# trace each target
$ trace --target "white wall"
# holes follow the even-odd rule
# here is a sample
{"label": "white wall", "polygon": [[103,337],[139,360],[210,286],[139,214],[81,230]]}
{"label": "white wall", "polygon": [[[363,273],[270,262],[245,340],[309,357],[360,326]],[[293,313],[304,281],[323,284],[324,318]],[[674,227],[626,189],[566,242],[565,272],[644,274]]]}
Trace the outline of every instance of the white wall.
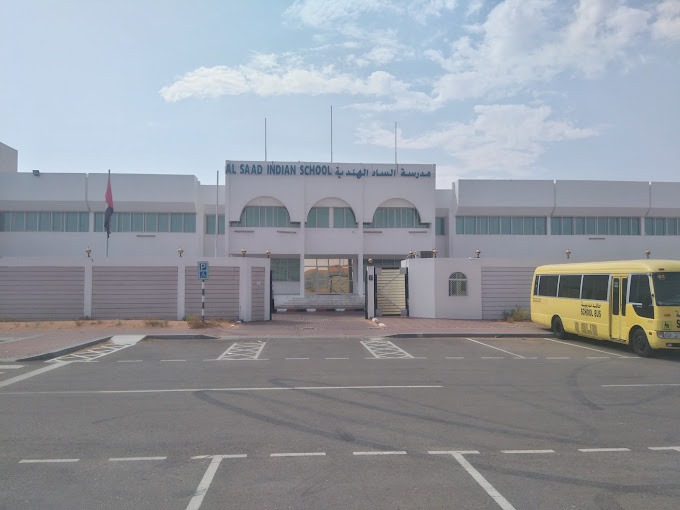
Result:
{"label": "white wall", "polygon": [[0,173],[16,173],[18,170],[18,151],[0,142]]}

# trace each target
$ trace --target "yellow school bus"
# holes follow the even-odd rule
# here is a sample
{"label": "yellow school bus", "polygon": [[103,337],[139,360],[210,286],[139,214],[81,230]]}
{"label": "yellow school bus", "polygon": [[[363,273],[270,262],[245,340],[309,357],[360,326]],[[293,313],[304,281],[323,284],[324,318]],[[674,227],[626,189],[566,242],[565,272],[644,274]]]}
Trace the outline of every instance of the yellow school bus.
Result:
{"label": "yellow school bus", "polygon": [[531,318],[533,322],[550,328],[558,338],[565,338],[568,334],[629,344],[637,355],[648,357],[657,349],[680,349],[680,260],[666,260],[642,259],[622,261],[556,264],[540,266],[534,271],[531,300]]}

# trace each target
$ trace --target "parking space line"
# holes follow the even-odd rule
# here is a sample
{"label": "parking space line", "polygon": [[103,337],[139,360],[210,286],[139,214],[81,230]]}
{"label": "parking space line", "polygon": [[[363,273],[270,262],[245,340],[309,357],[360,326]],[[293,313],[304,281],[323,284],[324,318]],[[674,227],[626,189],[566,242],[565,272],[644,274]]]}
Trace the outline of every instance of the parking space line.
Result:
{"label": "parking space line", "polygon": [[9,369],[19,369],[24,367],[24,365],[0,365],[0,369],[4,370]]}
{"label": "parking space line", "polygon": [[465,454],[477,454],[477,451],[463,452],[451,451],[447,452],[443,451],[438,451],[436,452],[427,452],[431,454],[448,454],[455,458],[458,463],[462,466],[485,491],[503,510],[516,510],[514,506],[497,491],[474,467],[464,457]]}
{"label": "parking space line", "polygon": [[510,454],[538,454],[555,453],[555,450],[549,449],[545,449],[543,450],[504,450],[500,451],[503,453]]}
{"label": "parking space line", "polygon": [[79,462],[80,459],[69,459],[63,458],[61,459],[23,459],[19,461],[20,464],[33,463],[72,463]]}
{"label": "parking space line", "polygon": [[199,509],[220,464],[224,458],[246,458],[245,454],[241,455],[226,455],[202,456],[192,457],[192,459],[197,459],[212,458],[211,462],[206,471],[188,505],[185,510],[197,510]]}
{"label": "parking space line", "polygon": [[653,387],[676,386],[680,386],[680,383],[649,383],[645,384],[605,384],[601,387]]}
{"label": "parking space line", "polygon": [[657,451],[672,450],[680,452],[680,446],[666,446],[664,447],[649,447],[648,449]]}
{"label": "parking space line", "polygon": [[184,362],[187,360],[185,359],[162,359],[159,361],[164,362]]}
{"label": "parking space line", "polygon": [[42,373],[62,367],[68,364],[70,362],[56,362],[58,363],[51,364],[42,368],[31,371],[21,375],[10,378],[0,382],[0,388],[5,387],[20,381],[33,377]]}
{"label": "parking space line", "polygon": [[137,360],[117,360],[118,363],[136,363],[143,362],[143,360],[135,359]]}
{"label": "parking space line", "polygon": [[622,355],[608,351],[606,351],[585,346],[572,343],[566,342],[552,338],[546,337],[542,339],[557,343],[569,346],[603,353],[612,356],[616,356],[620,358],[634,359],[637,357]]}
{"label": "parking space line", "polygon": [[117,457],[109,458],[109,462],[116,462],[137,461],[144,461],[161,460],[165,460],[168,458],[165,456],[160,456],[158,457]]}
{"label": "parking space line", "polygon": [[471,338],[466,338],[466,340],[494,349],[498,350],[507,354],[509,354],[518,358],[524,358],[524,356],[519,355],[503,349],[487,344]]}
{"label": "parking space line", "polygon": [[349,358],[347,357],[327,357],[326,360],[349,360]]}
{"label": "parking space line", "polygon": [[630,452],[630,449],[626,448],[586,448],[584,449],[579,449],[580,452],[587,453],[593,453],[614,452]]}
{"label": "parking space line", "polygon": [[269,457],[296,457],[317,456],[326,456],[326,452],[287,452],[285,453],[271,453]]}
{"label": "parking space line", "polygon": [[385,455],[405,455],[408,453],[405,451],[355,451],[352,455],[359,456],[364,456]]}

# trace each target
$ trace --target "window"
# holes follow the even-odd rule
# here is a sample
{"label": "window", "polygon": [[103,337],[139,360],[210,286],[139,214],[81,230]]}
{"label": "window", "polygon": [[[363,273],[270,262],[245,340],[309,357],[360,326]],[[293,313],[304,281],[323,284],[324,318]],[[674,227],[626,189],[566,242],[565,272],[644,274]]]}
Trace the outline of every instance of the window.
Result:
{"label": "window", "polygon": [[453,272],[449,277],[449,296],[467,296],[467,278],[465,274],[461,272]]}
{"label": "window", "polygon": [[416,209],[412,208],[384,207],[376,209],[372,223],[364,223],[364,228],[428,228],[429,224],[421,223],[419,215]]}
{"label": "window", "polygon": [[347,207],[339,208],[341,207],[334,207],[333,210],[333,228],[356,228],[357,224],[354,213],[351,208]]}
{"label": "window", "polygon": [[670,236],[680,235],[680,218],[653,218],[649,217],[645,219],[645,235]]}
{"label": "window", "polygon": [[445,226],[445,222],[446,218],[442,217],[439,217],[435,218],[435,235],[439,235],[441,236],[446,235]]}
{"label": "window", "polygon": [[605,301],[607,300],[608,295],[609,275],[584,275],[583,280],[581,294],[581,299]]}
{"label": "window", "polygon": [[[195,232],[196,224],[196,217],[195,213],[152,213],[130,212],[114,212],[111,221],[110,227],[112,232],[158,232],[165,233],[170,232],[172,227],[172,232],[191,233]],[[96,212],[94,216],[94,232],[104,232],[104,212]],[[81,212],[81,226],[84,219]]]}
{"label": "window", "polygon": [[17,211],[15,212],[0,212],[0,231],[13,232],[89,232],[89,212],[51,212]]}
{"label": "window", "polygon": [[290,221],[289,213],[285,207],[275,206],[246,206],[242,211],[240,220],[236,222],[230,222],[230,227],[299,227],[299,223]]}
{"label": "window", "polygon": [[[547,219],[544,217],[520,216],[456,216],[456,233],[470,235],[546,235],[547,231]],[[554,220],[552,226],[553,230],[556,228]]]}
{"label": "window", "polygon": [[539,275],[538,278],[538,284],[537,295],[544,296],[553,297],[557,296],[558,279],[558,275]]}
{"label": "window", "polygon": [[[640,222],[639,218],[631,217],[551,217],[551,235],[640,235]],[[646,222],[646,228],[649,229],[649,222]]]}
{"label": "window", "polygon": [[300,282],[300,258],[277,258],[271,259],[272,281],[281,281]]}
{"label": "window", "polygon": [[558,297],[567,298],[580,298],[580,293],[581,275],[561,275],[559,278]]}
{"label": "window", "polygon": [[[206,234],[215,234],[215,214],[211,215],[206,215],[205,220]],[[225,234],[225,215],[218,215],[218,230],[219,234]]]}
{"label": "window", "polygon": [[305,226],[307,228],[329,228],[329,208],[325,207],[312,207],[309,212]]}

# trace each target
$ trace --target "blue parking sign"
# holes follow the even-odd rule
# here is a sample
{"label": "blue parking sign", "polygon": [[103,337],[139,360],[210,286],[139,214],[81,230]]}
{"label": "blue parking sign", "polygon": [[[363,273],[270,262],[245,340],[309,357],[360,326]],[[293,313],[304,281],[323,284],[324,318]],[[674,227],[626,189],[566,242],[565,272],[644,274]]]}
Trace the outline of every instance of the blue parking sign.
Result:
{"label": "blue parking sign", "polygon": [[198,276],[200,280],[207,280],[208,278],[208,262],[206,261],[202,261],[198,262]]}

